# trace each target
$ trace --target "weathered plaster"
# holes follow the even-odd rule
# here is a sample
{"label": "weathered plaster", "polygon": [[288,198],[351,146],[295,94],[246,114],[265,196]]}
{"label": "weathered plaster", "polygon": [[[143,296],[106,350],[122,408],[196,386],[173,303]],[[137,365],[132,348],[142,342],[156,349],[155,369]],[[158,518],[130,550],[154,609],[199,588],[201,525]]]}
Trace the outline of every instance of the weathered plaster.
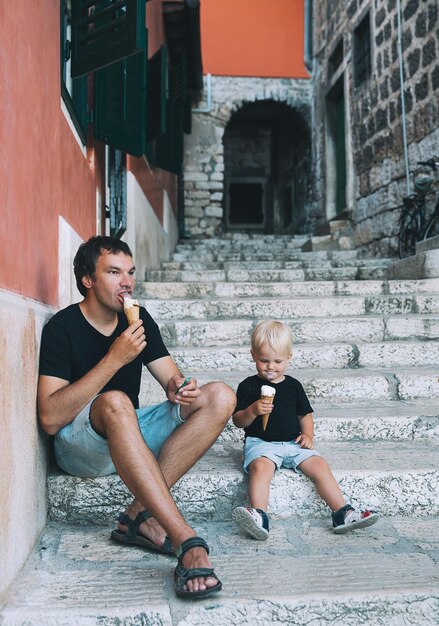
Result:
{"label": "weathered plaster", "polygon": [[52,311],[39,303],[0,290],[0,366],[1,370],[0,419],[1,428],[0,445],[0,501],[2,505],[2,522],[0,526],[0,593],[6,589],[28,556],[45,524],[47,507],[46,484],[47,463],[46,440],[37,426],[36,407],[36,393],[39,346],[42,327]]}

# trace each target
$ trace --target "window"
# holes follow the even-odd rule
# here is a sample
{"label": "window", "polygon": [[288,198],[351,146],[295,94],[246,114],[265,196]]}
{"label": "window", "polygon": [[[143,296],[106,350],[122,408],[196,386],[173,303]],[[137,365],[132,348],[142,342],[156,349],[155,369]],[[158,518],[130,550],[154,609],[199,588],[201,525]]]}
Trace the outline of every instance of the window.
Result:
{"label": "window", "polygon": [[146,154],[151,163],[174,173],[180,173],[183,159],[183,132],[190,132],[191,102],[187,85],[186,52],[175,54],[170,62],[166,48],[162,47],[152,59],[147,59],[147,30],[145,24],[145,0],[61,0],[61,63],[63,95],[85,145],[88,123],[95,138],[118,150],[140,157]]}
{"label": "window", "polygon": [[361,21],[354,31],[353,36],[353,74],[354,86],[358,87],[368,80],[371,75],[371,41],[370,18],[370,13],[368,12]]}
{"label": "window", "polygon": [[342,63],[343,59],[344,52],[343,39],[340,39],[331,55],[330,55],[328,63],[328,78],[331,78],[335,73]]}

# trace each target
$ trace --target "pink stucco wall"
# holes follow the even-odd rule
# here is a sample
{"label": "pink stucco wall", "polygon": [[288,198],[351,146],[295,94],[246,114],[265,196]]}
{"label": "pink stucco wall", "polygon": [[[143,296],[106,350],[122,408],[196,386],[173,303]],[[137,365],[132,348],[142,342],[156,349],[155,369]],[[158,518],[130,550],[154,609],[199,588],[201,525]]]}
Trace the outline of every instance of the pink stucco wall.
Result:
{"label": "pink stucco wall", "polygon": [[0,287],[45,303],[56,306],[58,299],[58,216],[62,215],[82,237],[94,234],[96,226],[96,207],[95,158],[85,158],[61,110],[59,36],[59,0],[16,0],[12,11],[9,3],[0,2],[0,95],[1,103],[0,126],[0,187],[2,199],[1,205],[0,254]]}

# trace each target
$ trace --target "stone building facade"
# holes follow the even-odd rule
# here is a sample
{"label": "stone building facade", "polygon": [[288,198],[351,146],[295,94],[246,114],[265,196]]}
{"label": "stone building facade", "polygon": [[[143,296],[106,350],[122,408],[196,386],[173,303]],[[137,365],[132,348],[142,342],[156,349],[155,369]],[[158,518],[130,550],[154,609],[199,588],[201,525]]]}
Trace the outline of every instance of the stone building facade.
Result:
{"label": "stone building facade", "polygon": [[[413,176],[421,170],[417,162],[439,154],[439,66],[438,62],[439,20],[439,5],[437,0],[404,0],[398,12],[399,3],[395,0],[333,0],[324,2],[314,2],[314,66],[313,70],[316,171],[319,191],[326,220],[346,209],[354,225],[357,245],[369,253],[380,255],[396,254],[398,227],[402,198],[407,192],[407,168]],[[405,159],[400,72],[403,76],[408,163]],[[430,208],[439,189],[436,183],[435,192],[427,199]]]}
{"label": "stone building facade", "polygon": [[[202,111],[192,113],[192,134],[185,139],[184,180],[185,229],[193,237],[214,236],[226,230],[253,230],[263,232],[291,232],[298,228],[309,228],[308,223],[318,209],[317,199],[313,197],[314,181],[311,134],[311,83],[309,79],[263,78],[212,76],[211,91],[205,88],[204,99],[196,107]],[[235,188],[244,200],[250,196],[252,183],[255,190],[260,183],[263,206],[261,220],[249,224],[243,214],[236,223],[231,218],[228,194]],[[290,217],[285,219],[285,206]]]}

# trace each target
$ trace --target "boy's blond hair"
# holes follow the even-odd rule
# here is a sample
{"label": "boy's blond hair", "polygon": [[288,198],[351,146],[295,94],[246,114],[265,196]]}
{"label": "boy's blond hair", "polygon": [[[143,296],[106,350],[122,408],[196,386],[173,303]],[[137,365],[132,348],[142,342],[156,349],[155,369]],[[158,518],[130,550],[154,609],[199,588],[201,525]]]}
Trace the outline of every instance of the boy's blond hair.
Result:
{"label": "boy's blond hair", "polygon": [[293,338],[291,329],[285,324],[283,322],[271,320],[266,320],[258,323],[254,329],[251,338],[251,351],[255,353],[260,352],[264,345],[268,344],[274,352],[284,355],[291,355],[292,351]]}

